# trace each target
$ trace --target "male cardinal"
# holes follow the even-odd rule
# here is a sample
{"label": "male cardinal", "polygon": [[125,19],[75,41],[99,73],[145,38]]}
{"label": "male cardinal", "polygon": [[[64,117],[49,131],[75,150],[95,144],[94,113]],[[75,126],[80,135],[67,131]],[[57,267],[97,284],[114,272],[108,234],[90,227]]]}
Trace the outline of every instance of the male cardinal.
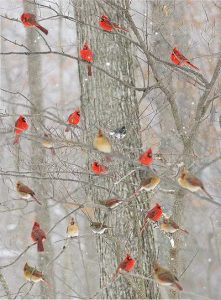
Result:
{"label": "male cardinal", "polygon": [[44,132],[44,137],[41,142],[42,146],[46,148],[51,150],[52,155],[55,155],[54,143],[51,136],[49,134],[45,133]]}
{"label": "male cardinal", "polygon": [[36,27],[40,30],[45,34],[47,35],[48,34],[48,30],[43,27],[39,24],[38,24],[36,20],[36,16],[34,14],[28,13],[23,13],[21,16],[21,20],[25,27]]}
{"label": "male cardinal", "polygon": [[93,232],[99,234],[103,234],[107,229],[111,229],[111,227],[109,227],[106,225],[102,223],[98,222],[90,222],[90,227]]}
{"label": "male cardinal", "polygon": [[79,234],[79,228],[77,224],[75,223],[74,218],[71,218],[69,225],[67,227],[67,233],[68,237],[77,237]]}
{"label": "male cardinal", "polygon": [[44,231],[40,228],[40,224],[36,222],[34,222],[34,223],[31,234],[32,240],[35,242],[37,242],[37,251],[40,252],[44,252],[43,241],[45,238],[46,240],[46,235]]}
{"label": "male cardinal", "polygon": [[176,288],[181,291],[183,290],[182,286],[178,283],[178,278],[167,269],[162,267],[157,263],[154,264],[153,276],[156,282],[161,285],[166,286],[171,286]]}
{"label": "male cardinal", "polygon": [[140,156],[139,159],[140,164],[144,165],[145,166],[150,166],[153,162],[153,160],[152,149],[150,148]]}
{"label": "male cardinal", "polygon": [[85,43],[83,47],[84,48],[80,50],[80,55],[82,59],[83,60],[88,62],[89,63],[88,66],[88,76],[92,76],[91,62],[92,64],[94,59],[94,54],[87,43]]}
{"label": "male cardinal", "polygon": [[32,197],[38,204],[42,205],[40,201],[39,202],[35,196],[35,193],[27,186],[22,183],[23,182],[18,181],[16,184],[16,188],[18,193],[21,197],[21,198],[26,199],[28,199]]}
{"label": "male cardinal", "polygon": [[43,276],[43,272],[38,271],[35,267],[32,267],[27,264],[29,263],[26,263],[23,270],[24,270],[24,276],[27,281],[37,282],[42,281],[49,285],[49,284],[45,279],[44,274]]}
{"label": "male cardinal", "polygon": [[181,171],[180,176],[178,179],[178,182],[180,186],[186,189],[187,189],[192,192],[196,192],[202,190],[211,200],[212,198],[212,196],[208,193],[204,187],[204,186],[201,180],[196,177],[190,173],[187,169],[183,168]]}
{"label": "male cardinal", "polygon": [[80,120],[80,112],[81,111],[77,110],[75,111],[71,114],[69,115],[68,120],[67,119],[68,124],[66,128],[65,132],[68,132],[69,130],[69,126],[75,126],[79,124]]}
{"label": "male cardinal", "polygon": [[189,61],[177,48],[174,48],[172,53],[170,57],[172,62],[177,65],[191,67],[194,69],[199,70],[199,68],[198,68]]}
{"label": "male cardinal", "polygon": [[101,16],[100,19],[99,25],[104,31],[108,32],[112,32],[112,31],[117,29],[120,30],[127,32],[128,32],[128,30],[121,27],[115,23],[111,22],[109,17],[105,15]]}
{"label": "male cardinal", "polygon": [[123,126],[121,127],[109,132],[110,135],[118,139],[123,139],[126,135],[126,128],[127,127]]}
{"label": "male cardinal", "polygon": [[144,223],[141,229],[141,234],[145,228],[147,224],[148,220],[155,222],[158,222],[162,216],[163,215],[163,211],[160,205],[161,204],[156,203],[156,205],[146,213],[146,215],[144,219]]}
{"label": "male cardinal", "polygon": [[98,133],[95,138],[93,144],[94,148],[100,151],[101,152],[107,153],[111,153],[112,148],[111,144],[109,140],[103,133],[100,128],[98,132]]}
{"label": "male cardinal", "polygon": [[95,161],[92,165],[92,169],[93,173],[97,175],[106,174],[108,171],[108,167],[105,166],[100,164],[99,163]]}
{"label": "male cardinal", "polygon": [[126,257],[123,261],[121,261],[117,269],[115,275],[114,273],[113,279],[115,279],[120,272],[123,271],[128,272],[132,271],[135,266],[136,262],[128,253]]}
{"label": "male cardinal", "polygon": [[113,199],[102,200],[104,201],[100,200],[99,202],[100,204],[105,206],[106,207],[110,209],[114,209],[115,208],[121,204],[122,204],[123,201],[115,198],[111,198]]}
{"label": "male cardinal", "polygon": [[179,227],[179,225],[178,225],[170,218],[164,218],[163,223],[160,224],[160,229],[165,232],[171,234],[175,233],[176,231],[181,230],[181,231],[186,233],[187,235],[188,233],[188,231]]}
{"label": "male cardinal", "polygon": [[18,144],[20,139],[20,135],[25,131],[28,130],[29,126],[27,122],[25,117],[21,115],[17,120],[15,123],[15,130],[14,128],[15,135],[15,139],[13,144]]}

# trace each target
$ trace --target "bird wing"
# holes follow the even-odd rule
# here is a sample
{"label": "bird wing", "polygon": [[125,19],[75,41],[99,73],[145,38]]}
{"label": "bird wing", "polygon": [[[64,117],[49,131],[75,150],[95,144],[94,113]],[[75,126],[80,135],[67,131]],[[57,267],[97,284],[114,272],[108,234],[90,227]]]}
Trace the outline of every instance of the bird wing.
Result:
{"label": "bird wing", "polygon": [[29,187],[25,185],[21,185],[19,188],[19,191],[22,193],[31,194],[29,195],[34,195],[35,194]]}
{"label": "bird wing", "polygon": [[196,177],[192,175],[188,175],[186,178],[189,183],[194,186],[198,186],[203,187],[203,185],[201,181],[201,180]]}
{"label": "bird wing", "polygon": [[146,186],[150,184],[152,179],[153,178],[147,178],[141,181],[141,187],[144,186]]}
{"label": "bird wing", "polygon": [[169,283],[173,283],[174,281],[178,281],[178,279],[168,270],[164,270],[158,274],[158,277],[161,281]]}

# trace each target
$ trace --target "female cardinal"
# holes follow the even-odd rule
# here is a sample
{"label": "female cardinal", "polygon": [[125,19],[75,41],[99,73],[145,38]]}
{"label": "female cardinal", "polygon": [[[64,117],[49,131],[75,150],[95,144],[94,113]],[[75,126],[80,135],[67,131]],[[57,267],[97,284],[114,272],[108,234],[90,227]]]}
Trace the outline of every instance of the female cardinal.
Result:
{"label": "female cardinal", "polygon": [[139,192],[142,192],[140,191],[145,190],[147,192],[149,192],[153,190],[159,185],[160,181],[160,177],[156,176],[152,176],[142,180],[140,185]]}
{"label": "female cardinal", "polygon": [[176,48],[174,48],[172,53],[170,57],[172,62],[177,65],[191,67],[197,70],[199,70],[195,65],[191,64],[189,60]]}
{"label": "female cardinal", "polygon": [[136,262],[128,253],[126,257],[122,262],[121,261],[117,269],[115,275],[114,273],[113,279],[115,279],[120,272],[123,271],[128,272],[132,271],[135,266]]}
{"label": "female cardinal", "polygon": [[49,285],[47,281],[46,282],[44,275],[43,276],[43,272],[38,271],[35,267],[32,267],[27,264],[29,263],[26,263],[23,270],[24,270],[24,276],[27,281],[31,281],[36,283],[37,282],[42,281]]}
{"label": "female cardinal", "polygon": [[23,182],[18,181],[16,184],[16,188],[18,193],[21,197],[21,198],[26,199],[28,199],[32,197],[38,204],[42,205],[41,202],[39,202],[35,196],[35,193],[27,186],[22,183]]}
{"label": "female cardinal", "polygon": [[144,165],[145,166],[150,166],[153,162],[153,160],[152,149],[150,148],[140,156],[139,159],[140,164]]}
{"label": "female cardinal", "polygon": [[178,278],[170,272],[171,271],[167,269],[162,267],[157,263],[155,263],[153,272],[153,276],[156,282],[161,285],[166,286],[171,286],[176,288],[181,291],[183,290],[182,286],[178,283]]}
{"label": "female cardinal", "polygon": [[36,222],[34,222],[34,223],[31,234],[32,240],[35,242],[37,242],[37,251],[40,252],[44,252],[43,241],[44,240],[46,239],[46,235],[44,231],[40,228],[40,224]]}
{"label": "female cardinal", "polygon": [[144,223],[141,229],[141,234],[145,228],[147,224],[148,220],[155,222],[158,222],[162,216],[163,215],[163,211],[160,205],[161,204],[156,203],[156,205],[146,213],[146,215],[144,219]]}
{"label": "female cardinal", "polygon": [[101,201],[99,201],[100,204],[105,206],[106,207],[110,209],[113,209],[120,205],[123,201],[115,198],[111,199],[109,199]]}
{"label": "female cardinal", "polygon": [[53,155],[57,154],[55,153],[54,144],[51,136],[46,133],[44,133],[44,137],[41,142],[41,143],[43,147],[51,150],[52,155]]}
{"label": "female cardinal", "polygon": [[48,30],[43,27],[37,23],[36,18],[36,16],[30,13],[23,13],[21,16],[21,20],[25,27],[35,27],[39,29],[45,34],[47,35],[48,34]]}
{"label": "female cardinal", "polygon": [[187,169],[183,168],[181,171],[180,176],[178,179],[178,182],[180,186],[186,189],[187,189],[192,192],[196,192],[202,190],[211,200],[212,198],[212,196],[208,193],[204,187],[204,186],[201,180],[196,177],[190,173]]}
{"label": "female cardinal", "polygon": [[69,115],[68,120],[67,119],[68,124],[66,128],[65,132],[68,132],[69,130],[69,126],[75,126],[79,124],[80,120],[80,112],[81,111],[77,110],[75,111],[71,114]]}
{"label": "female cardinal", "polygon": [[111,153],[112,148],[111,144],[109,140],[103,133],[100,129],[99,129],[98,133],[95,138],[93,144],[94,148],[100,151],[101,152],[107,153]]}
{"label": "female cardinal", "polygon": [[100,164],[99,163],[95,161],[92,165],[92,169],[93,173],[97,175],[106,174],[108,171],[108,167],[105,166]]}
{"label": "female cardinal", "polygon": [[107,229],[111,229],[111,227],[109,227],[106,225],[102,223],[98,222],[92,222],[91,220],[90,225],[90,227],[93,232],[99,234],[103,234]]}
{"label": "female cardinal", "polygon": [[121,30],[127,32],[128,32],[128,30],[121,27],[115,23],[111,22],[109,17],[105,15],[104,15],[100,17],[100,20],[99,25],[103,30],[107,32],[111,32],[116,29]]}
{"label": "female cardinal", "polygon": [[67,233],[68,237],[77,237],[79,234],[79,228],[77,224],[75,223],[74,218],[71,218],[69,225],[67,227]]}
{"label": "female cardinal", "polygon": [[88,76],[92,76],[91,62],[92,64],[94,59],[94,54],[87,43],[85,43],[83,47],[84,48],[80,50],[80,55],[82,59],[83,60],[89,62],[88,67]]}
{"label": "female cardinal", "polygon": [[25,117],[21,115],[17,120],[15,123],[15,130],[14,128],[15,135],[15,139],[13,144],[18,144],[20,139],[20,135],[25,131],[28,130],[29,126],[27,122]]}
{"label": "female cardinal", "polygon": [[186,233],[187,235],[188,233],[188,231],[179,227],[179,225],[178,225],[170,218],[164,218],[163,223],[160,224],[160,229],[166,233],[172,234],[179,230],[181,230],[181,231]]}

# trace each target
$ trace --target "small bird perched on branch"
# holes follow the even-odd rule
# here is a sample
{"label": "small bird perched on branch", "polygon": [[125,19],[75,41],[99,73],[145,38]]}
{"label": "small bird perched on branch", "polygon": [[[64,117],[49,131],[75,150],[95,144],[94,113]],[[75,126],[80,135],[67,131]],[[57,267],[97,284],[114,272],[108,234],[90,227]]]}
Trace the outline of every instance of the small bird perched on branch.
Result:
{"label": "small bird perched on branch", "polygon": [[150,148],[140,156],[139,159],[140,164],[144,165],[145,166],[150,166],[153,162],[153,158],[152,149]]}
{"label": "small bird perched on branch", "polygon": [[21,181],[19,181],[16,183],[16,187],[18,194],[22,197],[20,198],[26,199],[30,199],[32,197],[38,204],[42,205],[40,201],[39,202],[35,196],[35,194],[28,186],[24,185]]}
{"label": "small bird perched on branch", "polygon": [[162,267],[157,263],[154,264],[153,272],[153,276],[155,280],[159,285],[166,286],[170,286],[176,288],[181,291],[183,290],[182,286],[180,285],[178,281],[179,281],[177,277],[170,272],[171,271],[167,269]]}
{"label": "small bird perched on branch", "polygon": [[41,143],[43,147],[51,150],[52,155],[53,155],[57,154],[55,152],[53,139],[52,138],[49,134],[45,133],[44,132],[44,137],[41,142]]}
{"label": "small bird perched on branch", "polygon": [[141,235],[144,230],[148,222],[149,221],[153,221],[151,222],[157,223],[161,218],[163,214],[163,211],[160,205],[161,204],[156,203],[156,204],[153,208],[148,211],[147,211],[146,215],[144,219],[144,223],[141,229],[140,234],[141,232]]}
{"label": "small bird perched on branch", "polygon": [[14,144],[19,144],[20,137],[23,132],[29,129],[29,124],[27,122],[26,118],[22,115],[21,114],[17,120],[16,119],[14,132],[15,134],[15,139],[13,143]]}
{"label": "small bird perched on branch", "polygon": [[92,68],[91,63],[93,63],[94,59],[94,54],[87,43],[85,43],[83,47],[80,51],[80,55],[81,59],[88,62],[89,63],[88,66],[88,76],[92,76]]}
{"label": "small bird perched on branch", "polygon": [[103,30],[107,32],[111,32],[117,29],[118,30],[119,30],[123,31],[128,32],[128,30],[119,26],[118,24],[112,22],[108,16],[104,15],[100,17],[100,20],[99,25]]}
{"label": "small bird perched on branch", "polygon": [[160,229],[165,232],[171,234],[172,234],[179,230],[187,234],[189,233],[188,231],[179,227],[179,225],[178,225],[169,217],[170,218],[164,217],[163,223],[160,224]]}
{"label": "small bird perched on branch", "polygon": [[104,135],[101,129],[99,129],[98,133],[95,138],[93,142],[93,144],[94,148],[101,152],[106,153],[111,153],[112,149],[111,143],[108,138]]}
{"label": "small bird perched on branch", "polygon": [[99,163],[95,161],[92,165],[92,170],[94,174],[98,175],[107,174],[108,172],[108,167],[104,166],[106,165],[99,164]]}
{"label": "small bird perched on branch", "polygon": [[26,263],[23,270],[24,272],[24,276],[27,281],[31,281],[36,283],[37,282],[43,281],[44,282],[48,285],[50,286],[48,282],[45,279],[45,275],[44,277],[43,272],[38,271],[35,267],[32,267],[27,264],[29,263]]}
{"label": "small bird perched on branch", "polygon": [[136,262],[136,260],[132,258],[128,253],[126,257],[123,261],[121,261],[117,269],[115,274],[113,276],[113,280],[115,280],[119,273],[121,273],[123,271],[128,272],[128,273],[132,271],[135,266]]}
{"label": "small bird perched on branch", "polygon": [[177,48],[173,48],[173,51],[171,55],[171,61],[175,64],[181,66],[185,66],[190,67],[194,69],[199,70],[199,68],[198,68],[189,61]]}
{"label": "small bird perched on branch", "polygon": [[123,139],[126,135],[126,128],[127,127],[123,126],[121,127],[109,132],[110,136],[112,136],[118,139]]}
{"label": "small bird perched on branch", "polygon": [[123,200],[118,199],[114,198],[111,199],[104,200],[100,200],[99,202],[102,206],[103,205],[108,208],[113,209],[117,207],[124,202],[123,201]]}
{"label": "small bird perched on branch", "polygon": [[75,111],[69,115],[67,122],[68,124],[65,130],[65,132],[68,132],[70,128],[70,126],[75,126],[79,124],[80,120],[80,110],[77,110]]}
{"label": "small bird perched on branch", "polygon": [[202,191],[211,199],[213,199],[211,195],[207,192],[203,185],[202,181],[193,175],[184,167],[181,170],[178,180],[179,185],[184,188],[192,192],[196,192],[201,190]]}
{"label": "small bird perched on branch", "polygon": [[28,13],[23,13],[21,16],[21,20],[24,26],[27,27],[35,27],[42,31],[43,33],[47,35],[48,34],[48,30],[40,25],[41,24],[38,24],[36,20],[36,16],[34,14]]}
{"label": "small bird perched on branch", "polygon": [[71,237],[75,237],[79,236],[79,228],[77,224],[75,222],[73,217],[72,217],[68,226],[67,227],[67,236],[73,238]]}
{"label": "small bird perched on branch", "polygon": [[97,234],[102,234],[107,230],[113,228],[111,227],[110,227],[104,224],[99,222],[95,222],[91,221],[90,223],[90,227],[93,232]]}
{"label": "small bird perched on branch", "polygon": [[40,228],[40,224],[36,222],[34,222],[34,223],[31,234],[32,240],[35,242],[37,242],[37,251],[40,252],[44,252],[43,240],[47,239],[46,238],[46,235],[44,231]]}

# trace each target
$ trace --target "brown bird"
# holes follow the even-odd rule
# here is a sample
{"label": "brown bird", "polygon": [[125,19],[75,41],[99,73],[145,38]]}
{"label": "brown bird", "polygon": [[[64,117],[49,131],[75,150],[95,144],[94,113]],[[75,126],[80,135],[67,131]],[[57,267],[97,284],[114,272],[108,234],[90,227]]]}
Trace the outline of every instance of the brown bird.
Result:
{"label": "brown bird", "polygon": [[204,186],[201,180],[196,177],[190,173],[187,169],[183,168],[180,173],[178,180],[179,185],[184,188],[187,189],[192,192],[196,192],[202,190],[208,197],[212,199],[212,196],[208,193],[204,187]]}
{"label": "brown bird", "polygon": [[157,176],[152,176],[147,178],[146,178],[142,180],[140,186],[138,190],[132,194],[129,198],[130,199],[137,195],[143,190],[145,190],[147,192],[153,191],[159,184],[160,182],[160,178]]}
{"label": "brown bird", "polygon": [[104,135],[100,129],[99,130],[99,131],[94,140],[93,144],[94,148],[100,151],[101,152],[107,153],[111,153],[112,147],[110,142],[108,138]]}
{"label": "brown bird", "polygon": [[18,193],[21,197],[21,198],[26,199],[30,199],[32,197],[38,204],[42,205],[41,202],[39,202],[35,196],[35,193],[27,186],[22,183],[23,182],[18,181],[16,184],[16,188]]}
{"label": "brown bird", "polygon": [[41,143],[43,147],[51,150],[52,155],[55,155],[54,143],[51,136],[46,133],[44,133],[44,137],[41,142]]}
{"label": "brown bird", "polygon": [[183,290],[182,286],[178,283],[178,278],[170,272],[171,271],[167,269],[162,267],[157,263],[155,263],[153,272],[153,276],[156,282],[160,285],[166,286],[170,286],[176,288],[181,291]]}
{"label": "brown bird", "polygon": [[43,272],[38,271],[35,267],[32,267],[27,264],[29,263],[26,263],[23,270],[24,270],[24,276],[27,281],[38,282],[42,281],[48,284],[49,285],[47,281],[46,282],[44,275],[43,276]]}
{"label": "brown bird", "polygon": [[121,204],[122,204],[123,201],[115,198],[111,198],[113,199],[101,200],[98,202],[102,205],[103,205],[108,208],[113,209],[117,207]]}
{"label": "brown bird", "polygon": [[164,218],[163,223],[160,224],[160,229],[165,232],[168,233],[172,234],[179,230],[181,230],[181,231],[186,233],[186,234],[190,233],[188,231],[179,227],[179,225],[178,225],[170,218]]}
{"label": "brown bird", "polygon": [[79,236],[79,228],[77,224],[75,223],[74,218],[71,218],[69,225],[67,227],[67,233],[68,237],[75,237]]}
{"label": "brown bird", "polygon": [[111,229],[111,227],[109,227],[106,225],[102,223],[98,222],[90,222],[90,227],[93,232],[99,234],[103,234],[107,229]]}

